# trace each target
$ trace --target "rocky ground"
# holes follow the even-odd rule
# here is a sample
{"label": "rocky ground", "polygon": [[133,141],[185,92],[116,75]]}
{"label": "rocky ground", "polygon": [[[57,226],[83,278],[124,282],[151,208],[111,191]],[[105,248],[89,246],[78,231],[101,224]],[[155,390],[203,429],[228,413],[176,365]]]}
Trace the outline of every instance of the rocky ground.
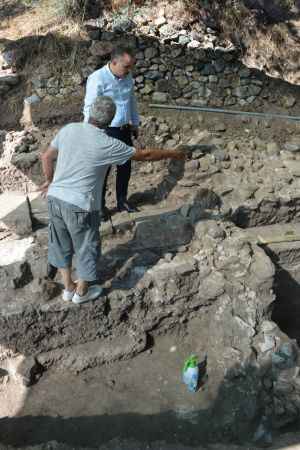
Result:
{"label": "rocky ground", "polygon": [[[97,448],[100,450],[163,450],[235,450],[258,450],[262,447],[256,447],[251,445],[240,446],[232,444],[228,445],[224,444],[214,444],[202,446],[184,446],[180,444],[170,444],[164,441],[152,443],[139,442],[131,440],[127,440],[114,439],[107,444]],[[284,436],[277,439],[276,444],[270,447],[270,450],[299,450],[299,435],[295,433],[288,433]],[[45,444],[27,447],[23,447],[24,449],[45,450],[69,450],[71,447],[65,444],[57,443],[56,441],[52,441]],[[12,450],[12,447],[8,446],[0,446],[1,450]],[[83,449],[87,449],[87,447],[80,447]]]}
{"label": "rocky ground", "polygon": [[[181,381],[181,366],[186,355],[195,350],[202,356],[208,347],[199,340],[199,328],[201,324],[196,318],[184,329],[178,330],[156,338],[152,348],[133,359],[87,370],[77,375],[67,370],[50,371],[44,374],[38,383],[30,388],[23,385],[17,375],[8,375],[2,384],[1,395],[3,401],[4,390],[14,409],[8,410],[7,401],[1,402],[1,416],[10,413],[13,417],[2,418],[0,422],[1,440],[0,448],[22,447],[41,448],[48,442],[47,448],[82,448],[121,449],[186,450],[194,448],[201,450],[208,449],[222,450],[241,449],[256,450],[258,447],[249,436],[249,441],[238,445],[232,444],[208,444],[209,429],[204,426],[203,419],[212,400],[209,387],[209,378],[203,385],[197,394],[188,393]],[[297,449],[300,441],[298,435],[293,433],[281,436],[274,432],[272,449]]]}
{"label": "rocky ground", "polygon": [[[298,124],[282,124],[186,114],[151,114],[144,109],[140,145],[173,148],[178,145],[188,156],[185,162],[135,163],[131,186],[131,199],[141,210],[132,216],[114,213],[114,179],[110,179],[109,204],[112,210],[112,221],[101,225],[103,241],[101,268],[104,296],[97,302],[77,307],[64,304],[60,298],[59,278],[53,282],[45,279],[47,243],[47,217],[45,204],[39,199],[32,201],[31,208],[35,221],[21,239],[5,235],[0,246],[0,274],[3,290],[0,297],[1,385],[1,411],[0,432],[3,443],[9,445],[33,445],[53,440],[76,447],[110,445],[114,448],[148,448],[182,448],[211,441],[252,442],[270,444],[273,435],[274,448],[279,448],[277,432],[299,420],[299,378],[298,347],[295,339],[299,340],[297,288],[299,255],[298,165],[300,153]],[[36,188],[41,179],[38,153],[58,128],[59,124],[52,128],[40,127],[25,131],[3,133],[1,162],[3,190]],[[189,394],[180,380],[181,365],[189,352],[196,352],[202,360],[207,353],[208,363],[200,391],[195,395]],[[285,304],[294,305],[290,315],[285,318],[285,334],[271,321],[275,302],[286,312]],[[285,287],[276,299],[278,279]],[[19,221],[14,229],[10,221],[10,231],[18,233]],[[117,435],[120,442],[107,444]],[[277,308],[277,321],[279,325],[281,314]]]}
{"label": "rocky ground", "polygon": [[[0,8],[4,20],[0,34],[6,30],[13,41],[0,41],[0,92],[2,96],[0,148],[0,448],[65,449],[74,448],[180,450],[195,448],[200,450],[255,449],[264,445],[274,449],[299,448],[300,374],[299,352],[300,336],[300,269],[300,130],[298,122],[164,111],[148,108],[151,101],[272,110],[295,115],[299,109],[297,88],[250,69],[237,59],[240,48],[219,32],[216,19],[205,6],[195,21],[183,2],[176,2],[172,10],[165,4],[153,12],[146,1],[119,15],[111,12],[81,23],[76,33],[65,33],[65,20],[50,25],[63,34],[47,34],[49,23],[35,33],[24,33],[20,21],[25,10],[29,24],[49,2],[14,2],[6,0]],[[109,179],[108,200],[112,218],[101,224],[102,256],[99,265],[104,292],[99,300],[79,307],[62,301],[59,275],[52,281],[47,276],[47,207],[36,191],[43,180],[39,155],[62,125],[71,120],[81,120],[83,81],[109,54],[113,41],[121,35],[138,46],[136,82],[142,116],[141,134],[136,146],[182,150],[187,160],[134,164],[129,198],[140,210],[133,215],[115,213],[114,174]],[[193,351],[202,363],[198,393],[190,394],[180,379],[183,362]],[[265,45],[260,68],[265,68],[270,48]],[[240,4],[236,1],[231,11],[233,20]],[[9,25],[7,15],[15,15]],[[295,79],[300,74],[293,65]],[[294,39],[298,29],[294,22]]]}

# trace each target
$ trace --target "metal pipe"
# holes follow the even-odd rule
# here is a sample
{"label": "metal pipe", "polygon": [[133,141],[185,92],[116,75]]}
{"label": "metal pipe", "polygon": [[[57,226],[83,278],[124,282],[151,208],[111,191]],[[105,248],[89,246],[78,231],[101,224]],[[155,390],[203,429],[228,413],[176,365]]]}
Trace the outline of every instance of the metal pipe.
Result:
{"label": "metal pipe", "polygon": [[242,111],[213,108],[204,107],[188,106],[157,104],[149,104],[150,108],[162,109],[166,109],[186,111],[203,112],[224,114],[245,116],[260,117],[280,119],[295,121],[300,121],[300,116],[293,116],[284,114],[272,113],[263,113]]}

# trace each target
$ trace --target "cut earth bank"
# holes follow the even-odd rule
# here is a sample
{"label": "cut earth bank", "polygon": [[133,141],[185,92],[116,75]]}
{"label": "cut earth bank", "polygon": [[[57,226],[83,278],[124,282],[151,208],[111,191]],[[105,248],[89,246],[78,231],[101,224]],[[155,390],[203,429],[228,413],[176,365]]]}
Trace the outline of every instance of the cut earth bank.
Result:
{"label": "cut earth bank", "polygon": [[[144,116],[141,143],[170,147],[181,143],[188,156],[186,162],[159,163],[135,166],[131,198],[142,210],[134,216],[113,215],[113,227],[108,223],[103,224],[102,282],[106,289],[103,297],[95,302],[77,307],[61,301],[59,284],[45,280],[47,244],[47,230],[36,223],[46,224],[45,205],[39,200],[32,200],[31,205],[35,228],[31,235],[16,241],[12,235],[0,243],[1,310],[0,317],[2,416],[10,416],[0,421],[1,441],[13,445],[36,444],[54,439],[75,446],[99,446],[115,437],[140,439],[143,431],[149,441],[171,440],[185,444],[213,441],[246,442],[255,436],[264,443],[269,442],[271,429],[275,432],[299,420],[300,401],[298,301],[297,278],[299,259],[299,188],[300,140],[297,125],[260,122],[207,118],[161,114],[156,117]],[[39,128],[26,131],[5,133],[1,163],[6,170],[7,190],[16,188],[8,174],[15,169],[21,186],[39,181],[40,175],[37,159],[26,166],[18,165],[20,155],[25,158],[37,152],[37,147],[48,139],[53,130]],[[183,361],[193,351],[202,359],[207,353],[207,376],[200,391],[194,396],[187,393],[180,380]],[[85,424],[86,433],[74,432]],[[15,427],[21,432],[17,437]]]}

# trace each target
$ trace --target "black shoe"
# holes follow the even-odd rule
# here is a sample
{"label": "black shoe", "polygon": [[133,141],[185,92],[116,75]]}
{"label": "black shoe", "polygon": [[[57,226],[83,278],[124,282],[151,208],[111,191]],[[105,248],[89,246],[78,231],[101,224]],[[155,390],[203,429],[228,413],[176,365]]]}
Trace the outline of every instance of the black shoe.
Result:
{"label": "black shoe", "polygon": [[47,269],[47,277],[48,279],[53,280],[55,277],[57,273],[58,269],[49,263],[48,262]]}
{"label": "black shoe", "polygon": [[140,211],[137,208],[131,205],[126,201],[119,202],[117,208],[118,212],[127,211],[129,213],[134,213]]}

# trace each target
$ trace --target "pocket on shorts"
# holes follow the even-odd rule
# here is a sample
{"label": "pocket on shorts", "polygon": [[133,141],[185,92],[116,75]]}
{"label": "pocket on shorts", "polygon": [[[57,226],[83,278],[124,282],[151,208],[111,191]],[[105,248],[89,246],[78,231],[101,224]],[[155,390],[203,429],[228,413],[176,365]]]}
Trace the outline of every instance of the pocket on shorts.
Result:
{"label": "pocket on shorts", "polygon": [[50,220],[48,224],[48,237],[49,243],[53,243],[54,240],[53,235],[53,224]]}
{"label": "pocket on shorts", "polygon": [[60,217],[61,219],[61,210],[59,204],[58,204],[54,201],[49,199],[48,202],[48,204],[49,218],[54,217]]}
{"label": "pocket on shorts", "polygon": [[91,214],[88,212],[81,211],[83,212],[74,211],[73,213],[75,217],[76,223],[78,226],[85,227],[90,227],[91,225]]}

